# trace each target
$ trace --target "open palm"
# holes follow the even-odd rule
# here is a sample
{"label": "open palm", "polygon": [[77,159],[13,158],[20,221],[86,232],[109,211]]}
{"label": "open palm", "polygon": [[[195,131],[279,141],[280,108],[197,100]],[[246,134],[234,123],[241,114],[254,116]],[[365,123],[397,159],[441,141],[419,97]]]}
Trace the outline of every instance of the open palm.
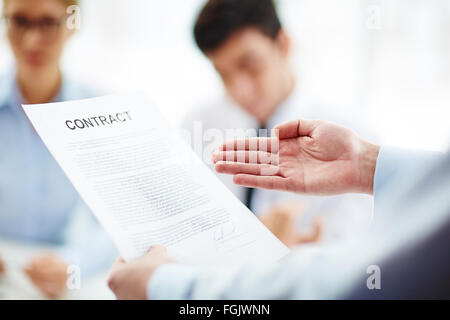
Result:
{"label": "open palm", "polygon": [[216,171],[220,173],[233,174],[235,183],[244,186],[286,191],[305,194],[324,195],[337,194],[347,192],[360,192],[371,193],[373,176],[374,162],[365,160],[368,150],[379,151],[376,147],[362,140],[351,130],[328,122],[313,120],[298,120],[276,127],[278,138],[264,138],[226,142],[214,156],[213,160],[216,164]]}

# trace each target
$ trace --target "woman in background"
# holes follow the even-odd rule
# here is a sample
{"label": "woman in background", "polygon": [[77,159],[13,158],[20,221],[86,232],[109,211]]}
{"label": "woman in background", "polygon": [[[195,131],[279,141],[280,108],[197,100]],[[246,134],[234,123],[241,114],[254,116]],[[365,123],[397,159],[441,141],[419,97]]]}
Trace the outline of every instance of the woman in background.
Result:
{"label": "woman in background", "polygon": [[[75,83],[62,74],[60,67],[60,60],[65,45],[75,31],[68,27],[67,6],[79,4],[77,0],[3,0],[3,17],[6,23],[7,35],[16,63],[15,68],[0,79],[0,237],[49,245],[59,245],[61,249],[51,253],[40,253],[28,263],[25,272],[44,295],[50,298],[62,297],[66,288],[67,268],[69,264],[80,266],[82,277],[108,266],[115,256],[115,250],[109,239],[82,204],[78,195],[42,142],[25,115],[21,107],[21,103],[34,104],[87,98],[93,96],[90,90]],[[74,219],[75,212],[88,212],[90,221],[87,228],[75,236],[76,242],[67,238],[67,231]],[[0,273],[7,272],[8,258],[4,253]]]}

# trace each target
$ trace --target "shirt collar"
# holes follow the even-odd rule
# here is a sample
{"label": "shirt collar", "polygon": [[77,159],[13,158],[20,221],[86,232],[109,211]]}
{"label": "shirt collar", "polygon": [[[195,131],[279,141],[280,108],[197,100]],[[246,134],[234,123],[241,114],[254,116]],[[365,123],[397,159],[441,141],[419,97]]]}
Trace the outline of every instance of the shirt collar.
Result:
{"label": "shirt collar", "polygon": [[[9,69],[4,75],[0,77],[0,109],[9,106],[18,106],[22,104],[24,100],[18,87],[16,80],[16,73],[13,69]],[[79,86],[67,79],[63,73],[61,87],[59,91],[53,100],[53,102],[63,101],[70,100],[78,99],[82,91]]]}

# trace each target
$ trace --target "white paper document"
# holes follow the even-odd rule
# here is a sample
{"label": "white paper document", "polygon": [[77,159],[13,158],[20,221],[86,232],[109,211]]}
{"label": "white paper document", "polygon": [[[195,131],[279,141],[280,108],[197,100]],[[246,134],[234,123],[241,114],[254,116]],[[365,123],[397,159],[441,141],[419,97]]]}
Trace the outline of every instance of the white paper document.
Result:
{"label": "white paper document", "polygon": [[24,105],[23,107],[33,126],[86,203],[107,231],[126,260],[131,260],[144,255],[152,244],[161,244],[167,247],[171,257],[181,262],[207,265],[244,263],[248,262],[265,263],[274,262],[288,253],[288,249],[228,190],[202,162],[153,105],[142,95],[116,95],[85,100],[38,105]]}

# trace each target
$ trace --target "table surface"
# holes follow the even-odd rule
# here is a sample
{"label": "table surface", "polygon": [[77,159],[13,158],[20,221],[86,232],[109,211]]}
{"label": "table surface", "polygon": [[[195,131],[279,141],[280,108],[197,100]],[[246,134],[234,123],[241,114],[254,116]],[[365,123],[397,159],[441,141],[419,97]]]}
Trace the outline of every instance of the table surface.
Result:
{"label": "table surface", "polygon": [[[27,300],[41,300],[45,298],[22,271],[24,267],[31,258],[40,252],[46,251],[50,251],[55,248],[48,246],[36,245],[28,243],[23,243],[0,238],[0,254],[5,264],[5,273],[0,278],[0,300],[22,299]],[[114,299],[114,296],[107,286],[107,281],[108,273],[104,272],[89,279],[81,279],[81,289],[68,290],[62,299],[75,300],[85,299],[89,300],[100,299]]]}

